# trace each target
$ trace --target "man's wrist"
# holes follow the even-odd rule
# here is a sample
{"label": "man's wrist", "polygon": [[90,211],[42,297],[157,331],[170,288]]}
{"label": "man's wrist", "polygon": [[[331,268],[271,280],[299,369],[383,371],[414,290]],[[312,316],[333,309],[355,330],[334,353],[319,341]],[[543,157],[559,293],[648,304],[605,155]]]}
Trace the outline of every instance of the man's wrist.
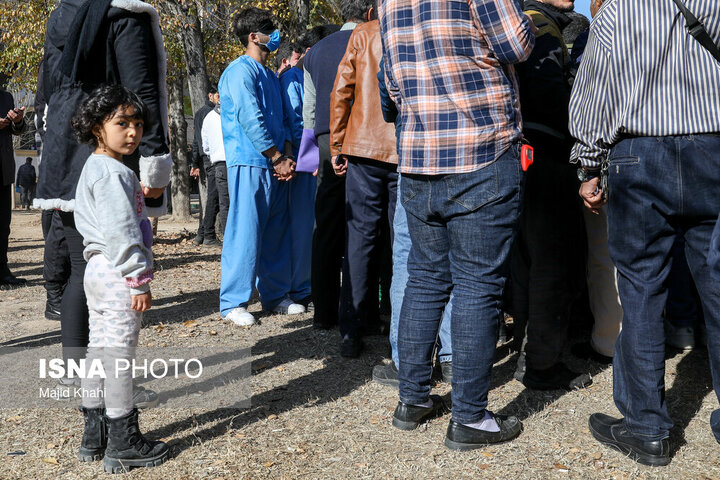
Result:
{"label": "man's wrist", "polygon": [[580,181],[584,183],[600,176],[600,168],[595,169],[591,169],[586,167],[580,167],[577,171],[577,176]]}

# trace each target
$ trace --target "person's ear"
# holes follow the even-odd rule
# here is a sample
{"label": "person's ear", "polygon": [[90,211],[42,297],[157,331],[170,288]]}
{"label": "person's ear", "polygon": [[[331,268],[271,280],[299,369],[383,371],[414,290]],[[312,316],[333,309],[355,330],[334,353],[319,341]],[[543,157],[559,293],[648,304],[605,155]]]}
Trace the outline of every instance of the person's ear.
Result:
{"label": "person's ear", "polygon": [[374,7],[371,7],[367,12],[366,17],[366,21],[368,22],[373,20],[374,19],[375,11]]}
{"label": "person's ear", "polygon": [[252,43],[256,43],[257,45],[258,41],[259,37],[258,37],[257,33],[253,32],[248,35],[248,44]]}

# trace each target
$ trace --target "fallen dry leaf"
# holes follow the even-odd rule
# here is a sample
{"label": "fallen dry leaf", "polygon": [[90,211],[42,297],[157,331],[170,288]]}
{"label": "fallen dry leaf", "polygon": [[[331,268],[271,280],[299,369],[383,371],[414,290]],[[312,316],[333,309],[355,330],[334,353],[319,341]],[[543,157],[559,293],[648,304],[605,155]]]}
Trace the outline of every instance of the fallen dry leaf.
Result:
{"label": "fallen dry leaf", "polygon": [[369,465],[366,463],[356,463],[353,465],[359,468],[365,468]]}
{"label": "fallen dry leaf", "polygon": [[54,443],[48,443],[46,446],[46,448],[51,449],[56,448],[58,445]]}
{"label": "fallen dry leaf", "polygon": [[554,468],[560,471],[566,472],[570,469],[568,467],[564,465],[559,463],[555,463],[554,466]]}
{"label": "fallen dry leaf", "polygon": [[491,453],[484,451],[482,451],[481,454],[486,457],[488,458],[492,458],[494,455]]}
{"label": "fallen dry leaf", "polygon": [[275,463],[276,462],[267,461],[269,462],[265,462],[264,465],[267,469],[268,468],[272,467]]}
{"label": "fallen dry leaf", "polygon": [[212,330],[208,332],[210,333],[208,334],[213,335],[217,335],[217,332],[213,330]]}
{"label": "fallen dry leaf", "polygon": [[190,328],[194,327],[198,325],[198,322],[195,320],[187,320],[182,324],[186,327]]}
{"label": "fallen dry leaf", "polygon": [[476,467],[482,470],[488,469],[491,466],[488,464],[480,464]]}
{"label": "fallen dry leaf", "polygon": [[48,464],[59,465],[57,458],[53,457],[44,457],[40,460],[43,462]]}
{"label": "fallen dry leaf", "polygon": [[21,416],[14,416],[6,419],[6,421],[10,422],[12,421],[16,422],[20,422],[21,421],[23,417]]}

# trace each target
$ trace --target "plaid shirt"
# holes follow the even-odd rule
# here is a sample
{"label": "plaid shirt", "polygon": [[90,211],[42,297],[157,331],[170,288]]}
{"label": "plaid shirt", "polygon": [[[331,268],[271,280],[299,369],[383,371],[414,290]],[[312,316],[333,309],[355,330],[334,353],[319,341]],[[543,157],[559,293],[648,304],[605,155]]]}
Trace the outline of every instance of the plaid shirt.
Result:
{"label": "plaid shirt", "polygon": [[515,71],[512,65],[528,58],[534,46],[535,38],[517,0],[379,0],[379,15],[389,92],[400,108],[402,126],[399,141],[399,171],[403,173],[432,175],[471,172],[492,163],[523,135]]}

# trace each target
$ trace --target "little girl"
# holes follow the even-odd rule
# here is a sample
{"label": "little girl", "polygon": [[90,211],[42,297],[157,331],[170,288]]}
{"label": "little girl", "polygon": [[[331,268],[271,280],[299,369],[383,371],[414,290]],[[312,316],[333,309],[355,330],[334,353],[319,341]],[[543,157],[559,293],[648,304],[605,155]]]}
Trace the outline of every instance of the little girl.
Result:
{"label": "little girl", "polygon": [[138,96],[123,86],[99,86],[81,106],[71,124],[79,140],[96,148],[85,163],[77,186],[74,215],[77,230],[84,238],[86,266],[84,285],[89,311],[89,339],[87,363],[99,357],[103,362],[106,378],[88,378],[82,380],[85,429],[79,454],[80,461],[98,460],[104,456],[103,466],[106,472],[119,473],[134,467],[159,465],[168,459],[168,447],[164,442],[148,442],[139,431],[137,410],[132,403],[133,386],[131,369],[115,371],[116,359],[133,360],[143,313],[152,306],[149,282],[153,279],[151,246],[152,242],[151,226],[146,214],[143,192],[135,173],[123,163],[123,157],[134,153],[141,140],[147,109]]}

